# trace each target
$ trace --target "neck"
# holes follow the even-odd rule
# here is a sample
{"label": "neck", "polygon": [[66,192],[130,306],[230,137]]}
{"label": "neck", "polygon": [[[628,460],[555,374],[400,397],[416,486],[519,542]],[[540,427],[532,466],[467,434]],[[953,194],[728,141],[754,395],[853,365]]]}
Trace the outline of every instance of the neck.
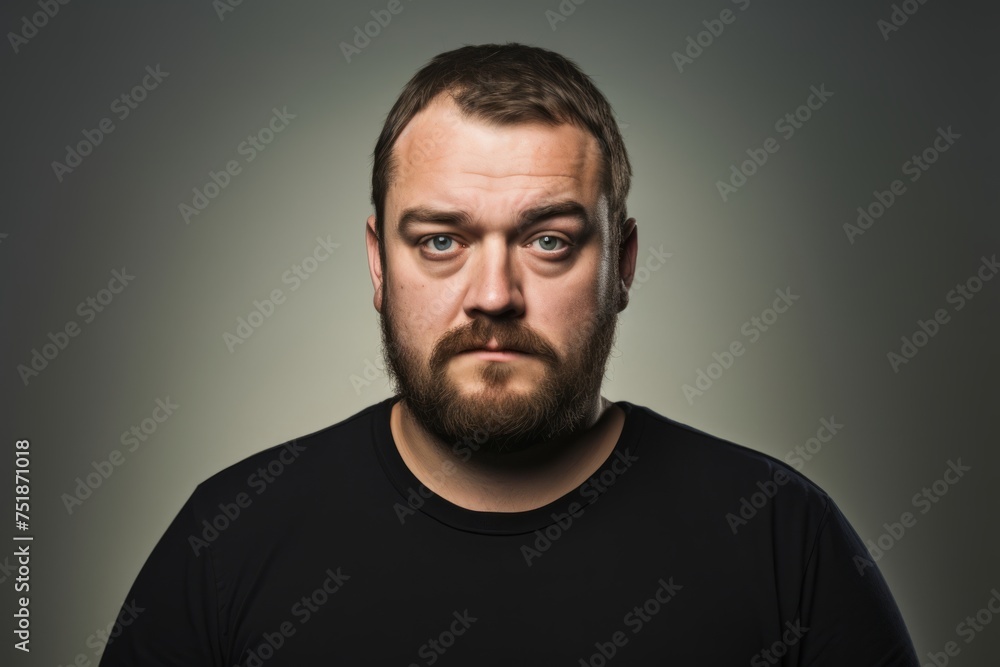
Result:
{"label": "neck", "polygon": [[454,447],[427,432],[408,410],[404,400],[393,404],[390,426],[398,450],[406,465],[424,486],[454,504],[474,511],[521,512],[544,506],[578,487],[600,467],[614,449],[624,423],[624,412],[604,397],[596,396],[586,427],[571,435],[539,443],[517,451],[503,452],[474,450],[470,447]]}

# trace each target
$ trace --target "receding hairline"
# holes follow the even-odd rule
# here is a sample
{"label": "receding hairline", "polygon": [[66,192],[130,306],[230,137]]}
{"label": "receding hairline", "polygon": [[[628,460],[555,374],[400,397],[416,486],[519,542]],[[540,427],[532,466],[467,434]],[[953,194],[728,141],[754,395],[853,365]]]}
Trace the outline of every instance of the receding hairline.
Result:
{"label": "receding hairline", "polygon": [[[449,115],[457,121],[470,121],[477,122],[489,127],[498,128],[534,125],[553,127],[568,125],[581,130],[596,150],[599,162],[598,180],[601,186],[601,194],[610,199],[613,188],[610,159],[598,135],[576,118],[547,117],[540,114],[531,117],[506,120],[477,109],[466,110],[455,98],[470,87],[465,85],[454,85],[438,92],[416,111],[398,133],[390,146],[384,165],[386,178],[383,205],[383,216],[390,191],[397,180],[399,166],[397,152],[399,144],[409,133],[415,120],[436,106],[442,106],[451,109]],[[384,220],[376,219],[376,226],[380,236],[384,235]]]}

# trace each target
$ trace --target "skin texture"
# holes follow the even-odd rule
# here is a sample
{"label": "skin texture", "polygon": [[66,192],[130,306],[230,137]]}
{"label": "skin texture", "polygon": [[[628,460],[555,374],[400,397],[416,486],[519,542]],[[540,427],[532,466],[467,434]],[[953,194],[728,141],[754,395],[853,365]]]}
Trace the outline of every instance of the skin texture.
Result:
{"label": "skin texture", "polygon": [[[599,394],[618,314],[626,305],[634,271],[637,243],[634,218],[626,221],[621,248],[608,248],[607,198],[601,187],[602,158],[596,138],[577,126],[534,123],[496,126],[460,114],[448,95],[442,94],[411,120],[393,148],[398,167],[386,198],[384,234],[386,269],[381,265],[374,215],[366,223],[366,240],[375,307],[381,315],[388,365],[403,399],[394,405],[390,423],[395,443],[406,465],[425,486],[456,505],[478,511],[515,512],[538,508],[575,489],[596,471],[613,450],[624,422],[624,413]],[[453,446],[459,437],[486,435],[473,441],[473,450]],[[563,209],[539,214],[539,207],[555,204]],[[405,212],[413,222],[400,226]]]}

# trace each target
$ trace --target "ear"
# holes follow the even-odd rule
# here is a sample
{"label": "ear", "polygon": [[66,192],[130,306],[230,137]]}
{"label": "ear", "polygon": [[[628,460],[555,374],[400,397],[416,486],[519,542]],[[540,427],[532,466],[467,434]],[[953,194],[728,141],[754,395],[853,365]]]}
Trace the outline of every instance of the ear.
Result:
{"label": "ear", "polygon": [[376,219],[374,215],[370,215],[367,220],[366,225],[366,241],[368,260],[370,275],[374,289],[373,305],[378,312],[382,313],[382,289],[383,283],[382,268],[380,256],[380,241],[376,232]]}
{"label": "ear", "polygon": [[637,238],[637,227],[635,218],[629,218],[626,222],[622,234],[622,244],[619,250],[619,266],[620,278],[619,287],[620,291],[619,298],[619,312],[625,309],[629,301],[629,290],[633,280],[636,266],[637,250],[638,245]]}

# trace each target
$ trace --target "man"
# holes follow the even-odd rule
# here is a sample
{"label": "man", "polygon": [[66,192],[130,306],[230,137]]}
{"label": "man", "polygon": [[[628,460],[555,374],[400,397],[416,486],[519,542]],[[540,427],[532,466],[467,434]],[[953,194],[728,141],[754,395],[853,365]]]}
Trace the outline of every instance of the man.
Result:
{"label": "man", "polygon": [[637,225],[625,212],[631,169],[611,108],[589,79],[564,57],[542,49],[512,44],[466,47],[437,56],[408,83],[388,116],[374,154],[371,215],[364,231],[388,368],[399,393],[338,424],[243,460],[200,485],[155,548],[126,600],[134,610],[100,663],[111,665],[340,665],[760,665],[917,665],[912,644],[883,578],[841,512],[823,491],[780,461],[701,433],[627,401],[611,402],[599,393],[619,311],[626,307],[637,256]]}

